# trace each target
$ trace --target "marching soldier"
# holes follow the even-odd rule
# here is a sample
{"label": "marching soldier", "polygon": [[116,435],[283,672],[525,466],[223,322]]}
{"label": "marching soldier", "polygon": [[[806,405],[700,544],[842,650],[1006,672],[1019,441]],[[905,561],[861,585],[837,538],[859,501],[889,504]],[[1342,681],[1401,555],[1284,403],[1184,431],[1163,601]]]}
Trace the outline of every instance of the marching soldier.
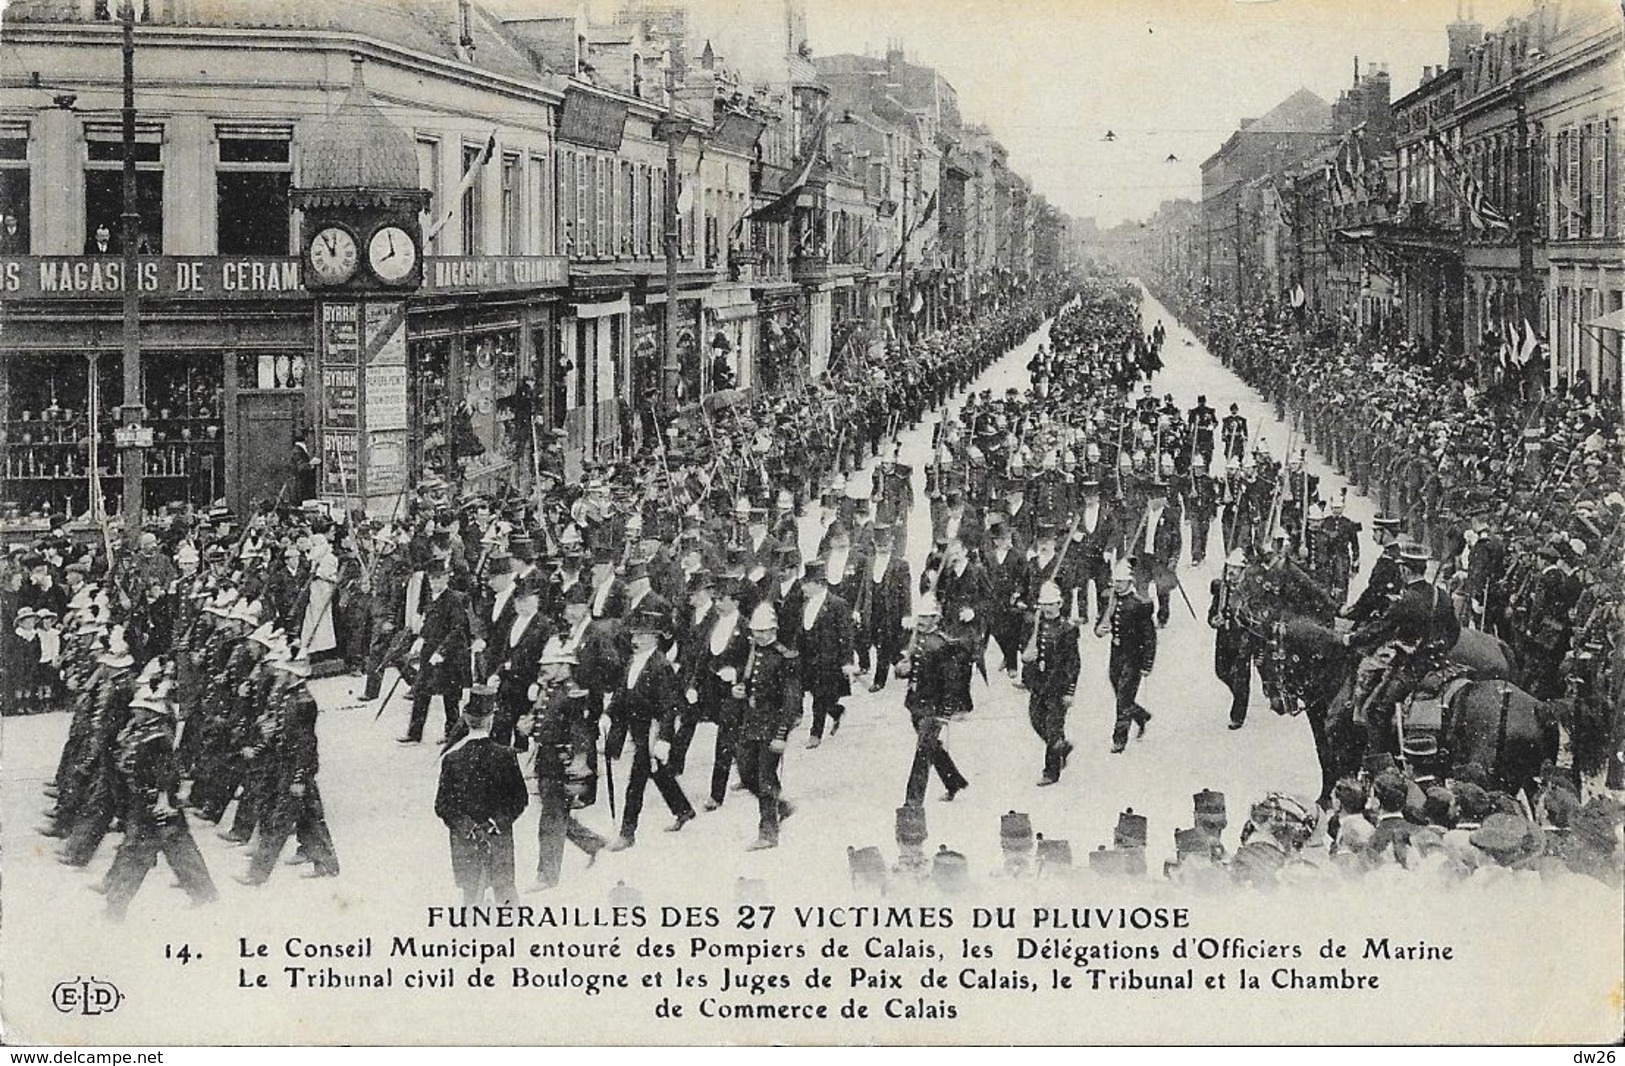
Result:
{"label": "marching soldier", "polygon": [[1247,419],[1239,413],[1239,405],[1233,402],[1229,408],[1229,412],[1222,421],[1220,431],[1223,447],[1223,452],[1226,459],[1234,458],[1239,459],[1246,455],[1246,448],[1248,441],[1248,426]]}
{"label": "marching soldier", "polygon": [[1245,723],[1250,698],[1254,639],[1248,628],[1241,597],[1241,579],[1247,565],[1245,553],[1237,548],[1226,558],[1223,575],[1212,582],[1208,623],[1215,631],[1214,671],[1230,692],[1229,730],[1239,730]]}
{"label": "marching soldier", "polygon": [[174,751],[176,723],[168,696],[169,681],[160,673],[134,693],[128,704],[130,718],[117,735],[115,762],[124,800],[122,811],[125,833],[105,882],[106,912],[110,920],[123,921],[129,905],[161,853],[195,906],[216,900],[217,890],[175,797],[180,782]]}
{"label": "marching soldier", "polygon": [[1117,563],[1113,573],[1113,601],[1109,617],[1096,624],[1096,636],[1104,635],[1109,629],[1111,637],[1108,674],[1114,693],[1115,715],[1111,752],[1116,754],[1125,751],[1130,724],[1137,726],[1137,735],[1142,736],[1152,715],[1136,701],[1140,685],[1154,667],[1157,645],[1156,627],[1152,605],[1135,592],[1135,575],[1127,560]]}
{"label": "marching soldier", "polygon": [[948,721],[970,710],[968,647],[962,641],[948,638],[939,628],[941,613],[936,597],[928,593],[922,597],[914,612],[915,631],[907,657],[898,667],[898,674],[909,679],[905,702],[916,732],[916,745],[905,793],[905,806],[921,806],[931,770],[935,769],[946,790],[944,800],[951,801],[969,784],[944,746],[942,734]]}
{"label": "marching soldier", "polygon": [[740,703],[736,753],[742,785],[757,797],[759,810],[757,838],[747,850],[761,850],[778,846],[781,822],[794,811],[783,798],[779,769],[789,736],[802,714],[802,696],[795,650],[778,641],[779,620],[771,604],[758,603],[749,620],[750,646],[745,665],[731,689],[732,698]]}
{"label": "marching soldier", "polygon": [[1321,522],[1320,534],[1325,551],[1325,570],[1330,592],[1339,605],[1346,602],[1352,576],[1359,572],[1360,562],[1359,534],[1363,526],[1345,515],[1347,489],[1343,488],[1330,504],[1330,515]]}
{"label": "marching soldier", "polygon": [[1022,654],[1023,682],[1029,693],[1029,719],[1033,729],[1045,745],[1044,765],[1038,786],[1049,786],[1058,782],[1074,747],[1065,734],[1066,719],[1074,697],[1080,666],[1076,617],[1071,621],[1061,619],[1062,591],[1054,581],[1045,581],[1037,599],[1037,615],[1031,637]]}
{"label": "marching soldier", "polygon": [[1193,441],[1194,454],[1200,457],[1204,466],[1211,464],[1215,445],[1215,432],[1221,423],[1214,409],[1208,405],[1206,395],[1198,395],[1196,406],[1188,411],[1188,425]]}
{"label": "marching soldier", "polygon": [[434,810],[448,829],[453,875],[467,905],[483,903],[488,887],[498,905],[511,903],[516,894],[512,825],[528,806],[529,797],[515,751],[491,739],[492,710],[489,700],[474,698],[462,712],[462,720],[468,731],[442,754]]}
{"label": "marching soldier", "polygon": [[571,843],[585,853],[590,867],[607,843],[602,836],[581,824],[574,812],[595,802],[597,789],[595,755],[600,705],[572,676],[577,660],[574,652],[559,638],[553,638],[541,653],[531,715],[515,728],[533,746],[538,808],[538,863],[533,892],[555,887],[559,883],[565,842]]}
{"label": "marching soldier", "polygon": [[276,764],[269,769],[270,787],[264,799],[259,837],[247,873],[236,878],[242,884],[259,885],[268,880],[290,835],[297,835],[298,846],[294,862],[313,864],[306,877],[335,877],[340,869],[316,780],[319,764],[316,730],[317,704],[306,683],[311,671],[308,658],[291,658],[286,646],[270,652],[270,664],[280,675],[266,701],[275,709],[272,717],[281,734],[276,745]]}
{"label": "marching soldier", "polygon": [[1218,507],[1218,492],[1213,480],[1209,475],[1208,461],[1199,457],[1191,463],[1188,499],[1186,511],[1190,527],[1190,559],[1192,567],[1201,566],[1205,559],[1211,524]]}

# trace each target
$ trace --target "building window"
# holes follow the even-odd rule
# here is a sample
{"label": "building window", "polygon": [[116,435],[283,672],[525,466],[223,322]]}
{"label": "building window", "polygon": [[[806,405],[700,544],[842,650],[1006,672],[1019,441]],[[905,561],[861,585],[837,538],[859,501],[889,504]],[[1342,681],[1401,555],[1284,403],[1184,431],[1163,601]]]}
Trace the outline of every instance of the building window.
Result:
{"label": "building window", "polygon": [[416,143],[418,166],[419,186],[430,193],[427,210],[422,220],[426,245],[432,249],[435,239],[429,236],[445,210],[441,197],[441,146],[438,140],[430,138],[419,138]]}
{"label": "building window", "polygon": [[529,160],[529,176],[527,184],[527,194],[531,204],[529,232],[531,250],[537,254],[548,254],[554,251],[551,234],[548,222],[549,217],[546,194],[548,187],[545,158],[533,157]]}
{"label": "building window", "polygon": [[217,252],[222,255],[286,255],[289,251],[289,191],[291,183],[291,127],[220,127],[217,132]]}
{"label": "building window", "polygon": [[[482,182],[476,177],[463,192],[460,208],[463,255],[477,255],[483,253],[483,240],[484,202]],[[462,174],[466,175],[472,170],[480,166],[484,146],[464,144],[462,148]]]}
{"label": "building window", "polygon": [[[122,131],[118,124],[86,126],[85,197],[85,254],[118,254],[121,249],[123,202],[122,166],[123,158]],[[134,151],[137,166],[135,207],[138,215],[138,251],[144,254],[162,254],[163,213],[162,128],[148,125],[137,127]]]}
{"label": "building window", "polygon": [[635,243],[637,208],[637,187],[634,165],[628,162],[621,165],[624,205],[624,226],[622,239],[619,247],[622,258],[629,258],[635,255]]}
{"label": "building window", "polygon": [[524,193],[521,165],[519,155],[504,155],[502,161],[501,184],[501,201],[503,244],[502,252],[506,255],[523,254]]}
{"label": "building window", "polygon": [[588,159],[582,153],[573,153],[572,158],[572,169],[574,176],[575,204],[574,221],[574,254],[579,258],[589,257],[593,254],[592,235],[589,206],[590,190]]}
{"label": "building window", "polygon": [[28,146],[28,127],[20,124],[0,124],[0,254],[28,255],[31,248],[31,175]]}

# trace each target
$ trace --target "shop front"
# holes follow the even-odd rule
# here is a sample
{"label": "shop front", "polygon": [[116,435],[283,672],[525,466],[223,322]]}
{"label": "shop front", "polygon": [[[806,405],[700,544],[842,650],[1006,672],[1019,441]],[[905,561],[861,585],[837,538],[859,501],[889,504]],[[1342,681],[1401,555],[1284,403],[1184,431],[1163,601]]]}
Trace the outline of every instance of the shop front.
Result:
{"label": "shop front", "polygon": [[564,257],[466,257],[428,257],[422,289],[412,301],[407,320],[406,364],[410,426],[406,451],[415,470],[442,478],[468,492],[491,492],[507,485],[529,486],[542,443],[537,432],[563,426],[566,413],[551,401],[559,385],[558,354],[559,291],[568,283]]}
{"label": "shop front", "polygon": [[766,393],[775,393],[792,387],[809,376],[808,354],[801,287],[793,285],[775,285],[753,289],[757,313],[758,344],[754,380],[755,388]]}
{"label": "shop front", "polygon": [[565,477],[577,478],[586,463],[616,456],[623,450],[623,432],[630,432],[632,407],[629,397],[632,368],[632,305],[625,293],[611,299],[606,292],[595,299],[565,304],[558,334],[558,370],[563,379]]}
{"label": "shop front", "polygon": [[756,330],[757,308],[748,286],[718,285],[707,292],[703,308],[704,367],[701,384],[702,394],[735,388],[748,389],[755,386],[754,364],[757,343]]}
{"label": "shop front", "polygon": [[[203,509],[221,502],[240,511],[255,500],[274,500],[292,475],[293,445],[307,432],[306,375],[311,342],[311,303],[300,288],[297,259],[143,256],[139,262],[141,379],[153,445],[143,451],[143,503],[148,513],[182,505]],[[113,447],[114,414],[123,397],[122,262],[89,257],[9,257],[0,260],[0,418],[0,525],[33,529],[56,513],[86,523],[99,514],[116,515],[121,507],[123,455]]]}

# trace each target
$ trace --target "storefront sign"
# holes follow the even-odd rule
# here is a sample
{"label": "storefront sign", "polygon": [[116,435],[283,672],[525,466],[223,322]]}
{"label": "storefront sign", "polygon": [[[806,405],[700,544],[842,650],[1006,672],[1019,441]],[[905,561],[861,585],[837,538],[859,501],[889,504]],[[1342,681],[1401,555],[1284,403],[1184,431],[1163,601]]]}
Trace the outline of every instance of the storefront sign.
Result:
{"label": "storefront sign", "polygon": [[568,258],[563,256],[439,256],[426,258],[423,291],[481,291],[564,287],[568,285]]}
{"label": "storefront sign", "polygon": [[356,365],[359,346],[358,320],[360,307],[353,303],[323,303],[321,311],[321,343],[325,364],[351,366]]}
{"label": "storefront sign", "polygon": [[348,498],[358,495],[360,486],[358,462],[358,434],[353,431],[323,429],[322,436],[322,460],[321,465],[322,495]]}
{"label": "storefront sign", "polygon": [[[200,257],[140,256],[135,273],[137,290],[144,295],[168,299],[306,298],[300,279],[300,260],[295,257]],[[124,293],[125,265],[119,257],[55,256],[0,257],[0,299],[109,299]]]}
{"label": "storefront sign", "polygon": [[613,152],[618,151],[623,137],[629,109],[626,103],[573,86],[566,89],[564,104],[557,126],[556,135],[560,140]]}
{"label": "storefront sign", "polygon": [[403,430],[398,432],[374,432],[369,435],[367,462],[368,466],[368,495],[373,498],[392,497],[407,488],[407,478],[409,453],[407,433]]}
{"label": "storefront sign", "polygon": [[358,372],[354,367],[338,366],[325,366],[323,370],[323,402],[324,424],[330,428],[351,429],[358,428],[359,410],[359,389]]}
{"label": "storefront sign", "polygon": [[404,366],[406,362],[406,337],[405,332],[406,304],[402,302],[387,303],[368,303],[365,307],[367,359],[368,365],[393,365]]}
{"label": "storefront sign", "polygon": [[380,365],[374,364],[366,368],[367,422],[370,431],[408,429],[407,374],[405,366]]}

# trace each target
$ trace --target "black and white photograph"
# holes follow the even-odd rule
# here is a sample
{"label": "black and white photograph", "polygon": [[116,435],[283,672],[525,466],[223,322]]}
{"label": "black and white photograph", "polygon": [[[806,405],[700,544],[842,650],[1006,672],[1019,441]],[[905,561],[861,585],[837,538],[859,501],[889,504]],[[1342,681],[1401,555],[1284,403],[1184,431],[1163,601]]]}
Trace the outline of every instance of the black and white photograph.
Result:
{"label": "black and white photograph", "polygon": [[1558,1062],[1612,1063],[1625,1023],[1625,4],[1601,0],[8,0],[0,18],[0,1042],[16,1048],[492,1046],[1551,1046]]}

